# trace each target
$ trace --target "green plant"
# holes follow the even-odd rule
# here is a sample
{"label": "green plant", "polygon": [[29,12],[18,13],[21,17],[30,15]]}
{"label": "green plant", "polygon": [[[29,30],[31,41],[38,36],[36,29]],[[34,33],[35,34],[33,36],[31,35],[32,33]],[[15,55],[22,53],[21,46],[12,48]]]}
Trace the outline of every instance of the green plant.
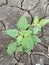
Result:
{"label": "green plant", "polygon": [[13,54],[13,52],[19,53],[17,52],[22,52],[23,48],[27,54],[30,54],[30,52],[34,47],[35,42],[36,43],[40,43],[41,41],[37,34],[39,34],[37,33],[41,30],[41,26],[42,27],[48,23],[49,21],[49,19],[42,19],[40,22],[39,19],[36,15],[32,24],[29,24],[25,17],[26,16],[22,16],[19,21],[18,21],[16,25],[17,27],[17,29],[8,29],[5,31],[7,35],[8,35],[16,39],[16,41],[11,43],[8,45],[8,49],[7,50],[8,54],[11,54],[9,55]]}

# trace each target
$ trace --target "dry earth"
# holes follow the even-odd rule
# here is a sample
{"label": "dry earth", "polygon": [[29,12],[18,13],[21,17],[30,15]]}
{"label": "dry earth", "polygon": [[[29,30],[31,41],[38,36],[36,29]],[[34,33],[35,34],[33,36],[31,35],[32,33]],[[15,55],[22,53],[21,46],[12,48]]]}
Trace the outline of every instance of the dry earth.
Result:
{"label": "dry earth", "polygon": [[[16,54],[14,57],[14,54],[11,56],[8,55],[6,51],[6,48],[10,42],[14,41],[14,39],[6,35],[4,31],[9,28],[16,28],[16,23],[19,19],[21,16],[25,15],[25,16],[29,22],[30,23],[32,23],[34,16],[38,16],[40,20],[45,18],[49,18],[49,0],[0,0],[0,65],[35,65],[37,63],[43,63],[40,65],[48,64],[49,65],[49,58],[47,54],[48,50],[47,52],[48,48],[49,42],[49,24],[47,24],[46,27],[45,25],[43,29],[42,27],[40,34],[39,35],[42,41],[40,44],[36,44],[34,50],[33,49],[34,54],[33,52],[30,56],[26,54],[18,55]],[[21,57],[17,63],[17,60],[16,60],[15,56],[18,57],[18,58]]]}

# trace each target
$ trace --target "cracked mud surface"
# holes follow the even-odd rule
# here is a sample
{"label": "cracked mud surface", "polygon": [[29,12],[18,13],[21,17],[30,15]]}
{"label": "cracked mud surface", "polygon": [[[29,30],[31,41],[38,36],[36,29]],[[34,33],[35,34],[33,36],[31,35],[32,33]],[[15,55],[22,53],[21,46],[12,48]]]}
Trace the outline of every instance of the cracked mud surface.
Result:
{"label": "cracked mud surface", "polygon": [[[35,63],[39,63],[39,62],[42,63],[43,62],[44,63],[49,64],[49,56],[47,55],[47,51],[49,43],[49,24],[47,24],[43,29],[42,27],[41,31],[39,35],[42,41],[41,43],[37,45],[38,44],[36,44],[34,49],[30,56],[28,55],[23,53],[17,54],[14,53],[12,56],[9,56],[6,51],[8,44],[14,40],[14,39],[9,37],[9,36],[6,35],[4,31],[9,28],[15,28],[16,27],[16,23],[19,19],[21,16],[25,15],[25,16],[29,22],[30,23],[34,22],[33,21],[34,16],[38,16],[40,20],[45,18],[49,18],[49,0],[0,0],[0,65],[35,65]],[[41,59],[43,61],[41,62]],[[40,53],[37,53],[38,52]]]}

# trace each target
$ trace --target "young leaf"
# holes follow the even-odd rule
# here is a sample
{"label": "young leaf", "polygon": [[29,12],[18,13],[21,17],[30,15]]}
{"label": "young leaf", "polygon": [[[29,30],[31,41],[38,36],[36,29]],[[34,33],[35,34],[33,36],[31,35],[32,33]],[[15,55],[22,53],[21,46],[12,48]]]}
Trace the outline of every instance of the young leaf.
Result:
{"label": "young leaf", "polygon": [[5,33],[14,38],[16,38],[17,35],[18,37],[18,33],[17,29],[7,29],[5,32]]}
{"label": "young leaf", "polygon": [[33,48],[34,44],[31,37],[25,37],[25,39],[24,37],[21,43],[21,44],[24,48],[27,53],[29,53]]}
{"label": "young leaf", "polygon": [[15,53],[16,47],[16,42],[12,42],[14,43],[10,43],[8,46],[7,52],[9,55],[13,54],[14,51]]}
{"label": "young leaf", "polygon": [[28,54],[30,54],[31,50],[26,48],[25,47],[25,52]]}
{"label": "young leaf", "polygon": [[25,52],[28,54],[30,54],[31,51],[34,47],[34,43],[33,42],[29,44],[28,42],[26,45]]}
{"label": "young leaf", "polygon": [[28,37],[24,37],[21,43],[24,48],[26,48],[26,45],[32,43],[32,39]]}
{"label": "young leaf", "polygon": [[32,31],[34,32],[32,33],[36,35],[41,29],[40,27],[34,27]]}
{"label": "young leaf", "polygon": [[42,26],[46,25],[49,21],[49,19],[44,19],[42,20],[38,23]]}
{"label": "young leaf", "polygon": [[35,15],[33,23],[36,24],[39,22],[39,18],[36,16]]}
{"label": "young leaf", "polygon": [[34,43],[27,45],[26,49],[25,47],[25,52],[28,54],[30,54],[31,51],[34,47]]}
{"label": "young leaf", "polygon": [[21,52],[22,50],[22,46],[20,46],[16,48],[16,52]]}
{"label": "young leaf", "polygon": [[30,36],[28,35],[32,34],[32,31],[30,30],[26,30],[21,33],[25,36]]}
{"label": "young leaf", "polygon": [[32,39],[34,43],[38,43],[39,42],[40,44],[41,41],[39,37],[34,35],[33,35]]}
{"label": "young leaf", "polygon": [[22,16],[18,22],[17,21],[17,25],[18,29],[23,30],[24,30],[29,27],[29,24],[28,24],[26,19],[25,16]]}
{"label": "young leaf", "polygon": [[20,43],[22,40],[22,36],[20,36],[17,38],[17,42]]}

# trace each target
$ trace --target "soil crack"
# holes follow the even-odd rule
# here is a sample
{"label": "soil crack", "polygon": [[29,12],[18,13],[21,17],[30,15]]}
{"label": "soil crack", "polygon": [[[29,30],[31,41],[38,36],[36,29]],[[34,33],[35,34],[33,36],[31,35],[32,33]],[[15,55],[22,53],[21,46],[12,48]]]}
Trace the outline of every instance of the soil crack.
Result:
{"label": "soil crack", "polygon": [[0,30],[1,31],[2,31],[6,30],[6,26],[4,22],[1,20],[0,21],[3,25],[4,29],[5,30]]}
{"label": "soil crack", "polygon": [[30,11],[35,9],[40,2],[40,0],[39,1],[39,2],[34,5],[36,6],[32,9],[30,9]]}
{"label": "soil crack", "polygon": [[23,5],[24,0],[21,2],[21,8]]}
{"label": "soil crack", "polygon": [[8,4],[8,0],[5,1],[7,2],[3,4],[3,2],[0,6],[7,5]]}
{"label": "soil crack", "polygon": [[46,8],[45,12],[47,12],[47,9],[49,5],[49,2],[46,6]]}
{"label": "soil crack", "polygon": [[25,9],[21,8],[23,7],[15,6],[9,6],[12,7],[16,7],[20,9],[21,10],[28,12],[28,13],[31,17],[32,21],[31,19],[31,25],[33,21],[33,17],[29,10]]}

